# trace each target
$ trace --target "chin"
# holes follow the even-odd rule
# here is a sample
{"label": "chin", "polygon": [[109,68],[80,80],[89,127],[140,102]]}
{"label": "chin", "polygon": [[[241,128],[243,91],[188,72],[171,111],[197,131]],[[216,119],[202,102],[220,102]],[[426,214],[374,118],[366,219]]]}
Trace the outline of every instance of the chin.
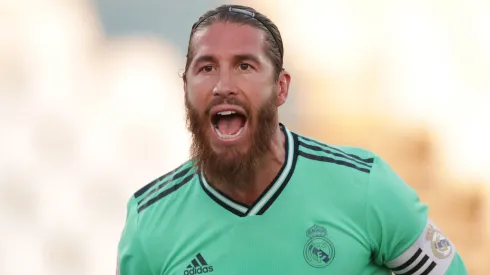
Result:
{"label": "chin", "polygon": [[218,140],[213,141],[215,142],[211,142],[211,146],[213,151],[216,155],[217,157],[228,160],[232,160],[235,159],[240,158],[240,156],[246,155],[250,148],[245,142],[225,142]]}

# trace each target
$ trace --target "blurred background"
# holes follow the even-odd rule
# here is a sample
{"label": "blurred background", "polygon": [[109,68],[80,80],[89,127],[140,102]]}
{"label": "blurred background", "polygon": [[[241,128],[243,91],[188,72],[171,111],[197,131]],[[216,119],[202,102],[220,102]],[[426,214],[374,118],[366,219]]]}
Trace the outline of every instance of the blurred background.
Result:
{"label": "blurred background", "polygon": [[[115,273],[117,244],[125,221],[126,202],[137,189],[187,159],[189,140],[184,123],[182,82],[178,75],[183,71],[190,27],[202,13],[226,2],[217,0],[150,0],[140,1],[118,0],[0,0],[0,235],[0,275],[98,275]],[[490,2],[475,0],[414,0],[410,1],[314,0],[251,0],[230,2],[250,5],[267,15],[280,27],[285,43],[285,66],[293,76],[289,102],[281,110],[281,119],[290,129],[334,144],[360,146],[374,151],[386,159],[430,207],[430,216],[458,247],[472,274],[488,274],[490,241],[490,85]]]}

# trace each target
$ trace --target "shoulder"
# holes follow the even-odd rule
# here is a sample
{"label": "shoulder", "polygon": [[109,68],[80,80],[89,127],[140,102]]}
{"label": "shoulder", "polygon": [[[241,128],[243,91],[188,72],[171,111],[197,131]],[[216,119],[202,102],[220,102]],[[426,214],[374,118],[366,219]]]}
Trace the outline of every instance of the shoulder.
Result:
{"label": "shoulder", "polygon": [[308,169],[313,166],[318,167],[317,171],[333,177],[351,178],[369,185],[371,190],[389,189],[392,190],[409,190],[410,188],[381,156],[368,149],[354,146],[340,145],[333,145],[304,135],[294,134],[297,141],[297,152],[298,158],[306,160]]}
{"label": "shoulder", "polygon": [[343,169],[340,171],[346,171],[358,173],[370,174],[375,164],[379,158],[375,153],[367,149],[353,146],[337,145],[330,144],[304,135],[295,134],[298,142],[298,156],[311,161],[323,163],[325,166],[329,167]]}
{"label": "shoulder", "polygon": [[136,191],[129,199],[127,203],[126,221],[119,246],[119,252],[124,254],[127,253],[139,256],[133,256],[135,261],[140,260],[136,258],[143,254],[143,248],[141,236],[141,231],[146,231],[156,226],[161,226],[162,211],[169,212],[169,207],[175,205],[170,211],[177,212],[180,205],[175,203],[176,198],[182,198],[182,191],[184,186],[189,186],[189,183],[195,178],[197,170],[193,162],[187,161],[176,168],[153,180]]}
{"label": "shoulder", "polygon": [[154,204],[163,200],[171,194],[177,192],[182,187],[191,181],[196,175],[197,170],[192,161],[188,160],[172,170],[146,184],[133,194],[130,200],[130,205],[136,208],[136,212],[140,213]]}

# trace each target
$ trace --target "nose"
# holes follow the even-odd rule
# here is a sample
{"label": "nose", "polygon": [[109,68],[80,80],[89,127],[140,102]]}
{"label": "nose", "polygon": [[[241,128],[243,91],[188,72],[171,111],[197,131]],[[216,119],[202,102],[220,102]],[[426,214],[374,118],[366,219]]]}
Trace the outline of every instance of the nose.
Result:
{"label": "nose", "polygon": [[221,70],[219,76],[219,78],[213,90],[213,95],[216,96],[226,97],[234,95],[236,95],[238,90],[232,73],[231,73],[226,70]]}

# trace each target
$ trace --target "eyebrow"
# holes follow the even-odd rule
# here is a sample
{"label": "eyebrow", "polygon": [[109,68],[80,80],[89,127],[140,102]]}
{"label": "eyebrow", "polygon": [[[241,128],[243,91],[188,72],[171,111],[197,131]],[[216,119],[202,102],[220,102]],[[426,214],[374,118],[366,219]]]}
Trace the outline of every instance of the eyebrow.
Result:
{"label": "eyebrow", "polygon": [[[233,56],[233,62],[236,63],[241,62],[239,61],[249,60],[257,64],[261,64],[261,63],[258,58],[254,55],[250,54],[238,54]],[[216,58],[212,55],[202,55],[197,58],[194,62],[195,65],[202,63],[210,62],[213,63],[217,63],[217,58]]]}
{"label": "eyebrow", "polygon": [[216,58],[214,56],[210,55],[205,55],[201,56],[196,59],[195,59],[194,63],[195,65],[200,63],[211,62],[216,62]]}

